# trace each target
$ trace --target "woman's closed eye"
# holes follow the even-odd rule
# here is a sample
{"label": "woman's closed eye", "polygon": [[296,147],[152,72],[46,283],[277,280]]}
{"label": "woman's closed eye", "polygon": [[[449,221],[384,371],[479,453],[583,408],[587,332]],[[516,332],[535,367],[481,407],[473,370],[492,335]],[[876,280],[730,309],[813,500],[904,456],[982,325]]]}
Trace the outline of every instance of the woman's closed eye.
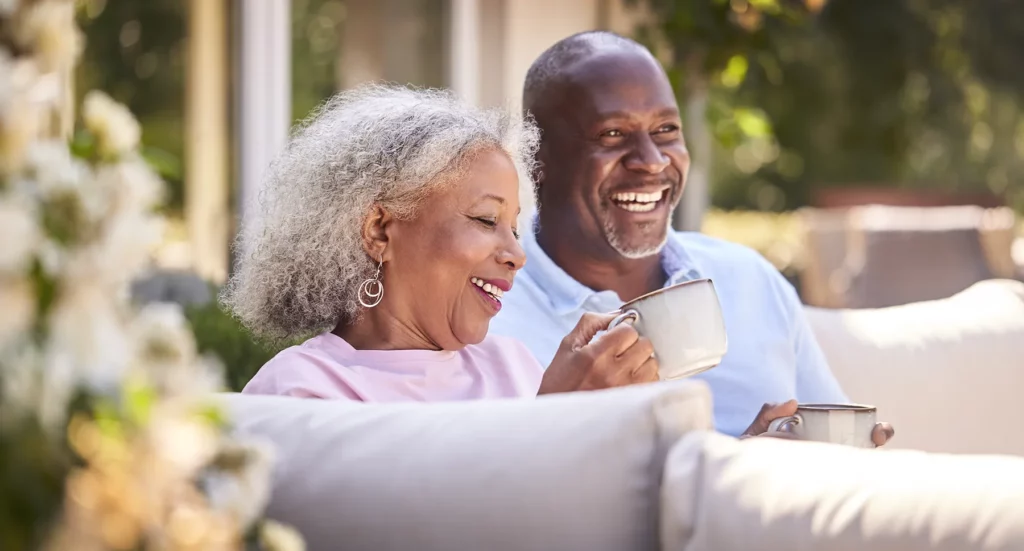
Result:
{"label": "woman's closed eye", "polygon": [[[487,227],[492,229],[496,228],[498,223],[496,219],[485,217],[474,217],[474,219]],[[518,240],[521,238],[519,233],[516,228],[512,228],[512,232],[514,237]]]}
{"label": "woman's closed eye", "polygon": [[474,219],[488,227],[493,228],[497,226],[497,220],[492,218],[482,217],[475,217]]}

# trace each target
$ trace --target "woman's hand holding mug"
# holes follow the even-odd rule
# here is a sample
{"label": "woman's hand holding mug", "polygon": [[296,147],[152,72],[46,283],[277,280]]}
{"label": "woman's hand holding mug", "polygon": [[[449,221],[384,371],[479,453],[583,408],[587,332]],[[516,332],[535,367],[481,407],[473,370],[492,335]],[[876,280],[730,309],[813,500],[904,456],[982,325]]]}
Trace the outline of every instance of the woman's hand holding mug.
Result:
{"label": "woman's hand holding mug", "polygon": [[615,316],[610,314],[585,313],[572,331],[565,337],[543,377],[538,394],[602,389],[658,381],[658,362],[654,357],[654,349],[650,340],[642,336],[627,322],[609,329],[600,339],[592,340],[598,332],[606,330]]}

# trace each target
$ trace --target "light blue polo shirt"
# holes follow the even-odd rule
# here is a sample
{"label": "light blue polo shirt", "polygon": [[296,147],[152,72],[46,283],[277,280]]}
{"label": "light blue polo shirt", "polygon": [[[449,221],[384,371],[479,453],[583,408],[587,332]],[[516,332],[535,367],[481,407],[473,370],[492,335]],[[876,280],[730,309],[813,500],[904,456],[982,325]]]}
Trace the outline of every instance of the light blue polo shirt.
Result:
{"label": "light blue polo shirt", "polygon": [[[666,286],[693,279],[708,278],[713,280],[722,306],[729,344],[727,353],[719,366],[694,377],[708,382],[713,394],[716,429],[726,434],[738,436],[749,426],[764,403],[785,401],[794,398],[802,402],[845,403],[846,397],[831,372],[810,328],[796,291],[769,262],[756,252],[744,246],[691,232],[672,232],[661,254],[662,264],[669,277]],[[584,312],[612,312],[624,303],[614,291],[595,291],[576,281],[551,260],[539,246],[532,232],[527,231],[522,238],[528,262],[516,277],[513,289],[504,294],[502,311],[491,321],[490,332],[517,338],[523,342],[544,366],[549,364],[563,338],[576,324]]]}

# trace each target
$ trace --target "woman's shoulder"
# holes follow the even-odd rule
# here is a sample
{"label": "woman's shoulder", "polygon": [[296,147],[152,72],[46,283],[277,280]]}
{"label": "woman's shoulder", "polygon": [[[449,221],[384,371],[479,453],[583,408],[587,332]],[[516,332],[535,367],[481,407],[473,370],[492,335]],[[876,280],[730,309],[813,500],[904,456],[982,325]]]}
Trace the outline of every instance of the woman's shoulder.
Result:
{"label": "woman's shoulder", "polygon": [[475,345],[467,346],[466,350],[486,355],[490,357],[499,359],[503,362],[522,364],[535,364],[540,368],[540,364],[526,345],[517,338],[489,333],[484,340]]}
{"label": "woman's shoulder", "polygon": [[283,349],[267,362],[264,367],[270,366],[276,369],[286,369],[296,366],[314,365],[319,366],[324,364],[333,365],[342,365],[341,355],[336,352],[336,347],[329,337],[334,336],[329,334],[321,334],[308,339],[301,343]]}
{"label": "woman's shoulder", "polygon": [[351,397],[349,389],[340,383],[345,379],[339,375],[345,368],[340,352],[332,341],[331,335],[319,335],[309,339],[302,343],[283,349],[263,365],[242,391],[246,393],[284,395],[325,398]]}

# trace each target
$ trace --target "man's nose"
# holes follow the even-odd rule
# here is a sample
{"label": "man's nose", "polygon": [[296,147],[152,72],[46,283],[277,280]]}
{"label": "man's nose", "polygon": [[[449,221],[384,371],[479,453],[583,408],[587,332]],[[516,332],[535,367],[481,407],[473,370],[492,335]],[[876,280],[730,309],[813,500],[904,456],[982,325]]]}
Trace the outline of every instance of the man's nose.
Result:
{"label": "man's nose", "polygon": [[625,164],[626,168],[630,170],[644,172],[651,174],[658,174],[667,168],[670,163],[669,157],[662,152],[649,134],[645,132],[641,132],[634,135],[633,144],[633,149],[626,159]]}

